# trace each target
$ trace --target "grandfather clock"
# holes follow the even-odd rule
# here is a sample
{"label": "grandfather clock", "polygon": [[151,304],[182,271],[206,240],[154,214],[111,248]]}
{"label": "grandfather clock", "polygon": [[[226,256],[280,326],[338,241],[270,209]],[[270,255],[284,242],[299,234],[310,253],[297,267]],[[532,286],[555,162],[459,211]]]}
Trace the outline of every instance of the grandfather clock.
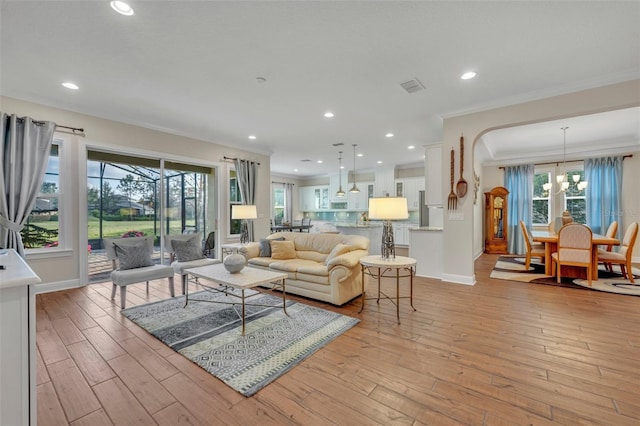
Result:
{"label": "grandfather clock", "polygon": [[503,187],[495,187],[490,191],[485,193],[485,253],[504,254],[508,253],[507,244],[508,240],[507,223],[508,213],[507,202],[509,191]]}

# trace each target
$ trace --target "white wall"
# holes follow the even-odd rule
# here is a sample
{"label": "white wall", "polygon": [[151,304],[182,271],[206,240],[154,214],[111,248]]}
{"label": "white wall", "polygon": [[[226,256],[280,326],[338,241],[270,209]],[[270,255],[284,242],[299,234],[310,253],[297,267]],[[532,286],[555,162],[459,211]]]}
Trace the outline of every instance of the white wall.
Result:
{"label": "white wall", "polygon": [[[640,105],[640,79],[625,82],[524,103],[445,119],[443,125],[443,164],[449,164],[449,153],[453,147],[459,154],[459,139],[461,134],[465,134],[465,152],[474,153],[474,145],[483,134],[494,129],[520,125],[631,107]],[[474,267],[474,236],[479,235],[473,231],[478,222],[474,219],[473,197],[468,195],[464,199],[458,200],[458,207],[455,218],[445,215],[443,241],[444,262],[443,269],[443,280],[466,284],[475,284]],[[639,205],[637,199],[633,199],[623,206],[631,218],[637,220]],[[447,195],[449,182],[448,168],[443,169],[443,193]],[[466,155],[464,169],[471,170],[474,163],[473,155]],[[484,177],[483,188],[488,187],[488,177]],[[628,163],[625,167],[636,165],[635,158],[633,163]]]}
{"label": "white wall", "polygon": [[[94,117],[82,114],[1,96],[0,103],[4,112],[31,117],[38,120],[52,121],[65,126],[80,127],[85,129],[85,137],[69,136],[72,147],[70,170],[72,183],[68,195],[74,209],[70,213],[71,225],[83,225],[86,212],[77,207],[83,205],[86,198],[86,146],[98,147],[122,153],[149,154],[172,160],[219,167],[221,179],[225,179],[229,164],[222,161],[224,157],[241,158],[259,162],[258,187],[256,191],[256,204],[260,218],[254,221],[256,238],[269,234],[270,201],[270,160],[268,156],[249,152],[220,144],[199,140]],[[80,281],[81,262],[86,262],[86,241],[80,241],[83,234],[78,226],[73,226],[71,234],[72,250],[61,257],[48,257],[28,258],[28,263],[41,278],[44,286],[61,282],[60,286],[84,285]],[[220,235],[226,235],[227,212],[226,205],[227,200],[226,181],[219,180],[219,191],[221,195],[219,213]]]}

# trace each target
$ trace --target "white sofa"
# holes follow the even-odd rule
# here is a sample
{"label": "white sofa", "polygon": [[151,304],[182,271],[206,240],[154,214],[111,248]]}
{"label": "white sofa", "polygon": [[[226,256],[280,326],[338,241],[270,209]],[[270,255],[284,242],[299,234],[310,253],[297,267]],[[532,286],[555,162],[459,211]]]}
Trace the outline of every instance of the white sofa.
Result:
{"label": "white sofa", "polygon": [[[355,235],[281,232],[268,236],[266,240],[282,239],[294,242],[295,252],[295,258],[285,259],[275,259],[271,257],[260,257],[260,243],[254,242],[240,249],[240,253],[247,257],[248,266],[287,273],[286,292],[327,302],[336,305],[342,305],[362,294],[362,278],[359,260],[364,256],[368,255],[369,240],[365,237]],[[346,251],[329,258],[336,246]]]}

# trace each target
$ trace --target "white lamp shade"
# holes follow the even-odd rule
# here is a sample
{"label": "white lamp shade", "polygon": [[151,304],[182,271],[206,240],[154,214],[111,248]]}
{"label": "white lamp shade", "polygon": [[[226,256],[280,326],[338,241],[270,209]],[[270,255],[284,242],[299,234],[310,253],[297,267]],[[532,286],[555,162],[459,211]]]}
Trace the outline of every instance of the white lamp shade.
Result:
{"label": "white lamp shade", "polygon": [[232,219],[257,219],[257,209],[255,205],[232,205]]}
{"label": "white lamp shade", "polygon": [[409,217],[408,210],[407,199],[403,197],[378,197],[369,199],[369,219],[396,220],[406,219]]}

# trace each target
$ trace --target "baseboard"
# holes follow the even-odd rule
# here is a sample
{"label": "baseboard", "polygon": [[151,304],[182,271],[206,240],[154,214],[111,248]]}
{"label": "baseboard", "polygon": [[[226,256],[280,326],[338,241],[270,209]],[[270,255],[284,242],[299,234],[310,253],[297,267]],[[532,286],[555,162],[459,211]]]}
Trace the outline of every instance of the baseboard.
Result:
{"label": "baseboard", "polygon": [[441,278],[443,282],[447,282],[451,283],[469,285],[475,285],[475,275],[471,276],[467,276],[448,274],[443,273]]}
{"label": "baseboard", "polygon": [[38,294],[51,292],[81,287],[83,286],[78,278],[73,280],[69,280],[49,283],[43,283],[35,285],[35,293]]}

